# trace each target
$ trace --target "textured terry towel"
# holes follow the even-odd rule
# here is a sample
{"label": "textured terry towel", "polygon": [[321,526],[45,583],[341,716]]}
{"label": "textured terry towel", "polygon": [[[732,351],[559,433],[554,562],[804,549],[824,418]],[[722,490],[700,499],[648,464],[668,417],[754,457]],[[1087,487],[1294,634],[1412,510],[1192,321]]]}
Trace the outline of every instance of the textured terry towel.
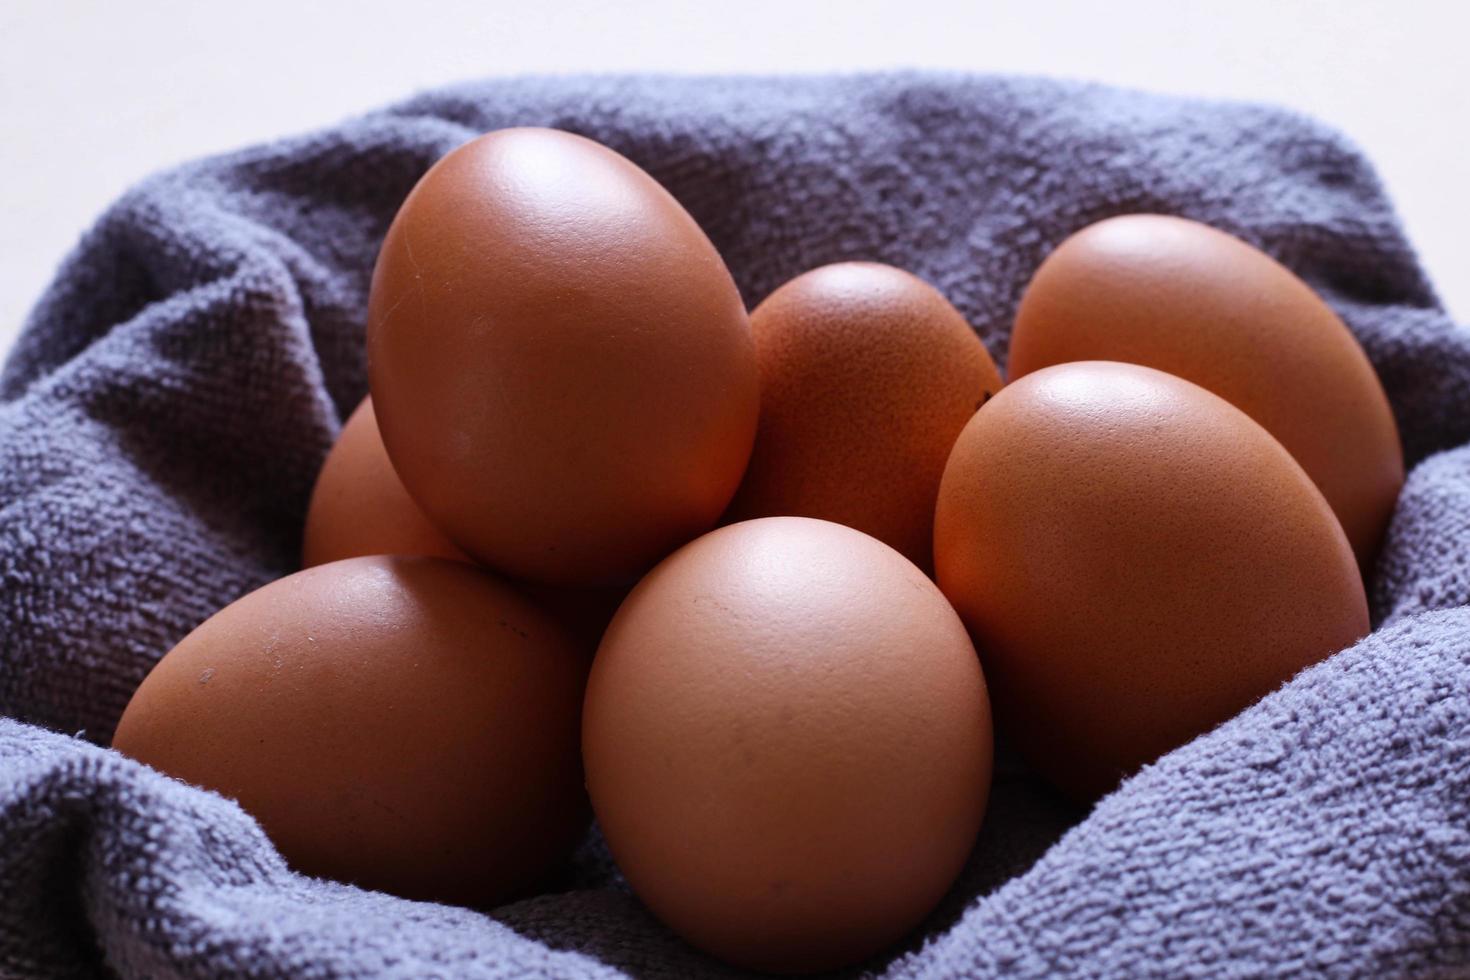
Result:
{"label": "textured terry towel", "polygon": [[587,134],[627,154],[669,188],[707,229],[752,304],[792,274],[852,257],[893,262],[929,279],[957,304],[1001,362],[1021,288],[1047,251],[1076,228],[1114,212],[1179,212],[1237,233],[1293,267],[1341,313],[1376,364],[1399,418],[1411,471],[1372,589],[1378,631],[1132,779],[1084,819],[1021,772],[1001,773],[981,841],[962,879],[918,935],[865,967],[895,977],[1034,975],[1470,976],[1470,336],[1441,311],[1367,162],[1339,136],[1291,113],[1042,81],[973,76],[891,75],[808,79],[522,79],[453,87],[319,133],[186,166],[143,183],[100,219],[37,307],[0,381],[0,865],[0,976],[578,976],[727,974],[654,923],[617,879],[594,835],[565,873],[560,891],[487,912],[419,904],[293,875],[238,806],[155,774],[103,748],[132,690],[159,656],[203,618],[245,591],[293,570],[309,486],[342,418],[364,393],[363,318],[369,271],[389,218],[415,180],[437,157],[478,132],[514,124],[554,125]]}

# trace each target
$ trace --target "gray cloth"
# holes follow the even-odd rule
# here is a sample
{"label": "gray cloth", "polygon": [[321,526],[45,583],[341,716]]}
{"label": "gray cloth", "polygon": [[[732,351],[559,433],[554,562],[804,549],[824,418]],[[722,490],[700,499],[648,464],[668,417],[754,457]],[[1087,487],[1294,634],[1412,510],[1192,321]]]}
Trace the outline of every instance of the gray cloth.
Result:
{"label": "gray cloth", "polygon": [[667,977],[729,972],[668,935],[620,884],[594,834],[565,872],[561,890],[485,913],[410,902],[294,875],[236,804],[162,777],[103,748],[129,696],[157,658],[203,618],[242,593],[294,569],[308,490],[344,415],[364,393],[363,315],[373,256],[397,204],[433,160],[476,133],[513,124],[551,125],[587,134],[625,153],[670,189],[710,233],[751,304],[800,271],[842,258],[890,261],[933,282],[962,310],[1001,363],[1020,290],[1047,251],[1079,226],[1118,212],[1178,212],[1239,234],[1293,267],[1343,316],[1376,364],[1399,419],[1411,471],[1372,589],[1377,632],[1136,776],[1087,816],[1072,810],[1020,770],[1002,772],[977,850],[959,883],[919,934],[866,966],[893,977],[1094,975],[1470,976],[1470,336],[1442,312],[1367,161],[1338,134],[1287,112],[1042,81],[966,75],[908,74],[794,79],[565,78],[488,81],[424,95],[333,129],[184,166],[147,181],[110,208],[59,271],[0,375],[0,734],[0,976],[246,977],[612,975]]}

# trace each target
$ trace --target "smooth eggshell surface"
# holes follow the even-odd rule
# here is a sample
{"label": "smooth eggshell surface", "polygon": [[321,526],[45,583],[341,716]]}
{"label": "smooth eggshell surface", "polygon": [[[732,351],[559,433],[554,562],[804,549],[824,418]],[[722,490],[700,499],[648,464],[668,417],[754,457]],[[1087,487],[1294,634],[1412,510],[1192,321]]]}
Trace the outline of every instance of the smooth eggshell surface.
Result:
{"label": "smooth eggshell surface", "polygon": [[1138,363],[1174,374],[1206,388],[1240,408],[1280,441],[1318,486],[1340,520],[1363,570],[1369,573],[1404,479],[1402,452],[1393,413],[1371,363],[1342,321],[1305,283],[1271,257],[1229,234],[1180,217],[1130,214],[1093,224],[1064,241],[1041,265],[1022,299],[1011,340],[1007,375],[1012,381],[1052,364],[1093,359]]}
{"label": "smooth eggshell surface", "polygon": [[665,923],[698,946],[742,967],[805,973],[855,962],[900,938],[933,907],[956,876],[971,849],[984,811],[993,758],[985,680],[963,625],[933,583],[896,551],[855,530],[825,521],[788,517],[748,521],[711,532],[668,557],[640,583],[618,611],[595,658],[584,710],[584,757],[593,805],[613,856],[638,895]]}
{"label": "smooth eggshell surface", "polygon": [[1079,800],[1095,798],[1142,765],[1232,716],[1298,672],[1362,638],[1370,628],[1363,586],[1347,539],[1319,491],[1279,443],[1238,409],[1196,385],[1142,366],[1081,361],[1044,369],[1011,382],[975,416],[960,436],[944,475],[935,514],[936,579],[971,631],[991,686],[998,723],[1037,770]]}
{"label": "smooth eggshell surface", "polygon": [[295,870],[418,899],[488,907],[529,889],[580,840],[589,819],[579,754],[579,721],[587,661],[557,624],[497,578],[466,563],[433,558],[363,557],[322,565],[275,581],[233,603],[202,624],[158,663],[129,702],[114,737],[114,748],[167,774],[234,798],[255,818]]}
{"label": "smooth eggshell surface", "polygon": [[752,458],[728,516],[733,520],[793,514],[830,520],[862,530],[895,548],[926,571],[932,568],[932,515],[940,477],[955,438],[977,408],[1002,387],[999,375],[985,348],[960,313],[931,286],[907,272],[883,264],[852,262],[827,266],[808,272],[780,287],[756,308],[751,319],[761,380],[761,414]]}
{"label": "smooth eggshell surface", "polygon": [[467,556],[433,525],[403,487],[385,451],[369,397],[351,414],[323,465],[312,494],[303,536],[302,565],[308,567],[351,557],[386,554],[421,555],[467,560]]}
{"label": "smooth eggshell surface", "polygon": [[[310,503],[303,536],[303,563],[304,568],[352,557],[393,554],[444,557],[468,562],[472,561],[430,522],[403,486],[383,445],[369,396],[349,418],[321,470]],[[589,657],[627,588],[574,588],[515,582],[528,598],[569,630]]]}
{"label": "smooth eggshell surface", "polygon": [[713,246],[689,214],[646,173],[610,149],[569,133],[530,128],[496,131],[460,147],[434,165],[411,192],[390,227],[377,262],[369,302],[368,348],[371,388],[386,448],[411,495],[454,542],[480,561],[519,578],[557,584],[610,585],[630,581],[675,548],[714,525],[734,494],[748,459],[757,421],[758,381],[748,319],[734,282]]}

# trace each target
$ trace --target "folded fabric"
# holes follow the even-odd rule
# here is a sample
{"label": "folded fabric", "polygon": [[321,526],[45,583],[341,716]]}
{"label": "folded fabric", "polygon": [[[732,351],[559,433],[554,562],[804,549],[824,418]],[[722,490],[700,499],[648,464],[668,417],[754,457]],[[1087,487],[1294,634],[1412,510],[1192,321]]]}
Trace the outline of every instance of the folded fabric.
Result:
{"label": "folded fabric", "polygon": [[0,374],[0,905],[0,975],[20,977],[731,976],[660,927],[621,883],[594,831],[554,892],[487,912],[421,904],[295,875],[235,803],[159,775],[104,748],[131,693],[157,659],[201,620],[242,593],[293,570],[311,482],[343,418],[365,393],[363,313],[374,253],[399,202],[432,161],[476,133],[510,125],[551,125],[592,136],[632,158],[674,193],[710,234],[752,305],[790,276],[828,261],[868,258],[905,267],[936,285],[964,313],[1001,364],[1020,291],[1045,254],[1073,230],[1112,213],[1180,213],[1238,234],[1292,267],[1341,314],[1377,366],[1402,430],[1410,474],[1371,587],[1377,631],[1128,781],[1087,815],[1068,807],[1021,769],[1002,771],[977,849],[960,881],[915,937],[862,968],[883,976],[1470,976],[1470,336],[1440,309],[1369,163],[1337,133],[1276,108],[1168,98],[1077,84],[976,75],[892,74],[812,78],[605,77],[501,80],[443,89],[318,133],[187,165],[144,182],[108,211],[57,273]]}

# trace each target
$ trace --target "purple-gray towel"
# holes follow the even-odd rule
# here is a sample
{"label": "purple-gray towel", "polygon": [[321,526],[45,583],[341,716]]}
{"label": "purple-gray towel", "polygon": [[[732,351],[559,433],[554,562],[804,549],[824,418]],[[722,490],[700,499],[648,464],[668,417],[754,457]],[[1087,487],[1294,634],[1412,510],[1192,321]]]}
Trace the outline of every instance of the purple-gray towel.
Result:
{"label": "purple-gray towel", "polygon": [[155,774],[104,748],[125,703],[152,663],[203,618],[244,592],[294,569],[309,487],[342,418],[365,392],[363,318],[370,268],[390,217],[418,176],[440,155],[479,132],[519,123],[562,127],[594,137],[632,158],[673,192],[708,231],[752,305],[789,276],[834,259],[874,259],[905,267],[936,285],[962,310],[1001,364],[1020,290],[1048,250],[1078,227],[1115,212],[1173,212],[1211,223],[1257,244],[1300,274],[1343,316],[1377,367],[1398,418],[1411,471],[1371,588],[1376,632],[1135,777],[1084,817],[1019,771],[1001,774],[978,849],[960,882],[918,935],[863,967],[886,976],[1470,976],[1470,335],[1440,309],[1370,165],[1343,137],[1291,112],[1046,81],[970,75],[901,74],[813,78],[576,78],[499,80],[436,91],[328,130],[184,166],[146,181],[109,209],[66,262],[31,316],[0,378],[0,977],[475,977],[729,974],[654,923],[612,873],[593,836],[552,893],[488,912],[419,904],[293,875],[237,805]]}

